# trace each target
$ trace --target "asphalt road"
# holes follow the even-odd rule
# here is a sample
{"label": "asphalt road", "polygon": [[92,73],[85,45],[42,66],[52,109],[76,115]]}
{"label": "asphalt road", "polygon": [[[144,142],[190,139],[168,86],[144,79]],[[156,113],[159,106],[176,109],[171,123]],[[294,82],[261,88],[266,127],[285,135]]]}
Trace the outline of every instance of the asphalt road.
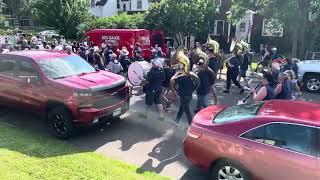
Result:
{"label": "asphalt road", "polygon": [[[131,100],[131,110],[123,116],[121,120],[103,128],[81,131],[77,136],[67,142],[74,144],[85,151],[94,151],[101,154],[139,166],[138,172],[148,171],[152,171],[163,175],[172,177],[173,179],[192,180],[194,179],[201,180],[206,178],[206,173],[190,164],[183,154],[182,143],[188,126],[185,120],[179,127],[173,126],[172,120],[176,113],[178,104],[174,103],[164,121],[160,121],[157,117],[157,112],[153,111],[148,119],[143,119],[139,117],[141,113],[145,112],[144,99],[144,95],[135,94]],[[21,128],[29,128],[37,132],[41,135],[46,136],[47,132],[45,125],[39,118],[34,116],[13,110],[11,110],[0,113],[0,120]],[[249,92],[245,92],[243,95],[239,95],[239,91],[236,87],[232,87],[230,94],[222,94],[224,82],[218,82],[217,89],[220,104],[232,105],[237,104],[238,101],[243,99]],[[313,94],[305,93],[298,99],[312,101],[320,103],[320,98],[319,94]],[[192,103],[192,107],[195,107],[195,97]]]}

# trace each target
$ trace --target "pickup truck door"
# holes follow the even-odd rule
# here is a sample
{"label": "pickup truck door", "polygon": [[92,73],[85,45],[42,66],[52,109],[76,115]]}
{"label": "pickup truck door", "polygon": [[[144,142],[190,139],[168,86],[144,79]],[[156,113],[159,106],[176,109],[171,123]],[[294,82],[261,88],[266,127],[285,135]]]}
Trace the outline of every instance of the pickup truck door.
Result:
{"label": "pickup truck door", "polygon": [[46,95],[44,95],[50,91],[51,90],[46,89],[44,85],[40,75],[35,68],[33,63],[30,61],[21,61],[19,62],[20,66],[20,70],[18,76],[20,80],[20,81],[17,82],[17,87],[21,93],[21,106],[28,111],[37,112],[39,112],[44,109],[45,104],[46,100]]}
{"label": "pickup truck door", "polygon": [[20,104],[21,98],[19,90],[16,85],[16,82],[20,80],[16,77],[16,75],[18,68],[18,62],[9,56],[0,55],[0,101],[1,105],[10,107],[14,107],[16,108]]}

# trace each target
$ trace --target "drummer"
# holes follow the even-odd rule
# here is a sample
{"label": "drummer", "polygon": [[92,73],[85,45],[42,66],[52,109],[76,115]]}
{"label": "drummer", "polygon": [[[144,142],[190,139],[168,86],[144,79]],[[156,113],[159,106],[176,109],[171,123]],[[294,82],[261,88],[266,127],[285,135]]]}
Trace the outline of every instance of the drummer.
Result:
{"label": "drummer", "polygon": [[146,84],[146,95],[145,104],[147,105],[146,112],[144,116],[147,120],[148,118],[148,114],[150,111],[151,107],[153,104],[157,105],[158,110],[160,114],[160,120],[164,120],[163,112],[164,110],[162,105],[160,99],[162,92],[162,85],[165,78],[164,72],[162,68],[162,63],[159,59],[155,59],[153,60],[152,61],[152,67],[148,74],[147,73]]}

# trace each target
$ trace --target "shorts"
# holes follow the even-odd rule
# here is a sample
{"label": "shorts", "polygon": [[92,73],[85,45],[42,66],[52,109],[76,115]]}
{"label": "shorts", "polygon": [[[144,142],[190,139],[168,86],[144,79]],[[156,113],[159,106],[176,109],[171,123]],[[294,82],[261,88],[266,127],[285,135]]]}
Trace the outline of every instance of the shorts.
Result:
{"label": "shorts", "polygon": [[145,104],[149,106],[152,106],[154,104],[158,105],[161,104],[160,98],[161,96],[162,91],[160,90],[161,91],[157,91],[147,92],[146,95]]}
{"label": "shorts", "polygon": [[246,77],[246,74],[247,70],[240,69],[239,73],[240,77]]}

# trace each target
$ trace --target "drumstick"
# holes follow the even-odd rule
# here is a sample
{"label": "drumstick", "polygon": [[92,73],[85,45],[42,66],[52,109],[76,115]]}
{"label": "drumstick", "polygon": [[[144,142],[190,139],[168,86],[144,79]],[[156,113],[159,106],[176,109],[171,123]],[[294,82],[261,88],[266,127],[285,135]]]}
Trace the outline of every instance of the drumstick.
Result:
{"label": "drumstick", "polygon": [[141,81],[142,80],[144,79],[140,77],[136,71],[133,71],[138,77]]}

